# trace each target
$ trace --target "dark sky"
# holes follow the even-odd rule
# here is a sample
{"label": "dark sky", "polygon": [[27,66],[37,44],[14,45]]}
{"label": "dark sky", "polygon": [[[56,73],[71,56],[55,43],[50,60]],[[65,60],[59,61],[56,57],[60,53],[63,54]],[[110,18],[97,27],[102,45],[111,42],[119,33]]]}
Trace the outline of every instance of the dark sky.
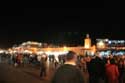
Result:
{"label": "dark sky", "polygon": [[0,48],[3,47],[9,47],[13,45],[14,44],[19,44],[22,42],[30,40],[43,42],[54,43],[68,43],[79,44],[83,44],[83,38],[84,40],[86,34],[89,33],[91,38],[94,40],[97,38],[101,38],[120,39],[125,39],[124,32],[121,26],[121,25],[117,19],[120,19],[114,15],[108,14],[104,8],[6,8],[8,9],[3,9],[2,12],[3,12],[0,17],[1,22],[0,25]]}

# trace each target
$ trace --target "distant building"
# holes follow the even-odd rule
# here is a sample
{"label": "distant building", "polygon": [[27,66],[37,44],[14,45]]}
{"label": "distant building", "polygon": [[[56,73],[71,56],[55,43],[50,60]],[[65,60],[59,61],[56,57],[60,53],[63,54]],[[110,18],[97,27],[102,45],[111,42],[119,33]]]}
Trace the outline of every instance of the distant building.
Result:
{"label": "distant building", "polygon": [[77,53],[75,54],[82,55],[93,55],[96,51],[96,46],[95,45],[91,46],[91,37],[90,39],[89,34],[87,34],[85,39],[84,42],[84,46],[78,46],[74,47],[76,46],[72,47],[73,46],[69,47],[71,46],[66,46],[62,47],[64,46],[60,47],[56,48],[56,47],[42,48],[43,51],[48,51],[53,52],[58,51],[56,52],[62,51],[60,52],[67,51],[73,51]]}
{"label": "distant building", "polygon": [[90,48],[91,46],[91,40],[89,36],[89,34],[87,34],[85,39],[84,42],[84,48]]}
{"label": "distant building", "polygon": [[[66,45],[62,46],[55,46],[51,45],[53,46],[47,44],[36,42],[29,41],[27,42],[22,43],[19,47],[16,48],[20,48],[24,51],[28,52],[28,50],[33,52],[31,53],[43,53],[44,52],[48,54],[49,56],[49,54],[53,54],[53,53],[57,55],[57,54],[66,53],[69,51],[73,51],[76,52],[77,55],[93,55],[96,51],[96,47],[94,44],[92,47],[91,42],[91,37],[90,39],[89,34],[87,34],[85,39],[84,42],[84,46],[64,46]],[[16,49],[15,47],[14,49]]]}

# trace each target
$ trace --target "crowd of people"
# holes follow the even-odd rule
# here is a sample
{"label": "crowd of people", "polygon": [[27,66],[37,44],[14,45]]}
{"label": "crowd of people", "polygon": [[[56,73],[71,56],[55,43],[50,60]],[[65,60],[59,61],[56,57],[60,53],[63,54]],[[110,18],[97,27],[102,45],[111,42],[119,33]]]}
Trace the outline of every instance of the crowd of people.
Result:
{"label": "crowd of people", "polygon": [[4,54],[0,54],[0,63],[4,61],[4,62],[10,64],[8,65],[12,65],[12,66],[17,68],[21,67],[25,67],[31,65],[32,67],[36,67],[39,68],[40,72],[40,77],[42,78],[46,77],[47,73],[47,70],[48,66],[47,68],[48,62],[51,67],[52,65],[52,68],[50,69],[54,70],[58,68],[58,67],[64,63],[64,56],[66,55],[60,55],[57,57],[58,59],[57,61],[56,57],[53,55],[49,55],[48,57],[48,55],[44,53],[40,55],[40,54],[38,55],[34,53],[35,54],[22,53],[18,53],[8,54],[2,53]]}
{"label": "crowd of people", "polygon": [[95,55],[96,56],[86,56],[81,58],[80,60],[80,64],[78,64],[78,66],[84,73],[87,72],[89,76],[87,83],[125,83],[125,55],[120,56],[110,55],[106,57],[102,57],[100,54],[100,53],[97,52]]}
{"label": "crowd of people", "polygon": [[[62,67],[66,66],[67,61],[70,62],[66,59],[66,61],[63,66],[59,67],[59,69],[57,69],[57,71],[54,77],[54,79],[53,83],[61,83],[59,80],[62,80],[67,79],[67,82],[65,82],[63,81],[62,83],[125,83],[125,55],[115,56],[116,55],[111,55],[104,57],[101,56],[99,52],[98,52],[93,56],[77,56],[77,60],[75,61],[76,65],[75,66],[80,70],[83,75],[82,74],[83,78],[83,82],[79,82],[72,78],[69,78],[70,79],[72,79],[72,82],[68,81],[68,76],[71,76],[66,74],[69,74],[74,75],[72,71],[72,69],[70,69],[70,73],[68,69],[63,69]],[[62,71],[61,75],[62,76],[58,75],[58,72],[60,75],[60,71],[61,73]],[[67,58],[69,56],[68,53],[66,57]],[[71,63],[70,65],[72,65]],[[58,81],[55,81],[56,80]]]}
{"label": "crowd of people", "polygon": [[7,58],[9,64],[14,66],[15,67],[24,66],[28,64],[31,64],[36,65],[40,67],[40,72],[39,76],[42,78],[47,76],[47,71],[46,71],[48,67],[47,66],[47,61],[54,64],[54,67],[55,71],[52,79],[52,83],[125,83],[125,55],[119,56],[111,55],[104,57],[100,56],[100,53],[98,52],[93,56],[88,56],[90,55],[84,56],[76,55],[74,52],[70,51],[69,50],[68,54],[64,55],[59,55],[57,60],[54,55],[47,56],[46,54],[42,54],[41,57],[35,54],[29,55],[31,54],[23,54],[19,53],[11,55],[12,56],[8,55],[4,56],[3,55],[2,53],[0,56],[0,62],[2,62],[2,58],[1,57],[6,58]]}

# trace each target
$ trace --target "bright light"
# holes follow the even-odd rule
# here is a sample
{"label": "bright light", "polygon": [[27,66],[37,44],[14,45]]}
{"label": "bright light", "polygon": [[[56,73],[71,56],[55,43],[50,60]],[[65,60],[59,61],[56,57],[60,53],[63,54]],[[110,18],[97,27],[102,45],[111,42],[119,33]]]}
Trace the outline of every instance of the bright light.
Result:
{"label": "bright light", "polygon": [[84,47],[86,48],[90,48],[91,46],[91,39],[90,38],[86,38],[84,41]]}
{"label": "bright light", "polygon": [[107,42],[110,40],[106,39],[104,40]]}
{"label": "bright light", "polygon": [[100,43],[99,41],[99,45],[102,46],[105,44],[101,41]]}
{"label": "bright light", "polygon": [[105,45],[103,41],[101,41],[97,43],[97,47],[100,48],[105,48]]}
{"label": "bright light", "polygon": [[90,46],[89,45],[85,45],[85,48],[90,48]]}
{"label": "bright light", "polygon": [[49,51],[45,52],[47,55],[51,55],[53,54]]}
{"label": "bright light", "polygon": [[55,55],[55,56],[67,54],[69,52],[67,51],[56,51],[52,52],[50,51],[46,51],[48,52],[44,52],[48,55]]}
{"label": "bright light", "polygon": [[42,51],[40,51],[36,53],[39,54],[37,55],[45,53]]}
{"label": "bright light", "polygon": [[2,50],[0,50],[0,53],[4,53],[4,51]]}
{"label": "bright light", "polygon": [[64,51],[68,51],[68,49],[65,45],[63,48],[64,48]]}
{"label": "bright light", "polygon": [[111,44],[111,41],[108,41],[109,44]]}
{"label": "bright light", "polygon": [[32,54],[32,52],[28,50],[25,50],[24,53],[27,53]]}

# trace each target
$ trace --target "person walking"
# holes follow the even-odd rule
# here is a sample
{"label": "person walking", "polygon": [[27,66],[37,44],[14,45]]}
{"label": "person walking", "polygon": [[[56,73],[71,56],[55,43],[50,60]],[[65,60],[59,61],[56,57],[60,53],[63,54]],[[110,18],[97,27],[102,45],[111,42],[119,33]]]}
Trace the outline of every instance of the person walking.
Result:
{"label": "person walking", "polygon": [[45,78],[46,76],[46,71],[47,67],[46,60],[46,56],[43,55],[41,58],[40,65],[40,76],[41,78]]}

